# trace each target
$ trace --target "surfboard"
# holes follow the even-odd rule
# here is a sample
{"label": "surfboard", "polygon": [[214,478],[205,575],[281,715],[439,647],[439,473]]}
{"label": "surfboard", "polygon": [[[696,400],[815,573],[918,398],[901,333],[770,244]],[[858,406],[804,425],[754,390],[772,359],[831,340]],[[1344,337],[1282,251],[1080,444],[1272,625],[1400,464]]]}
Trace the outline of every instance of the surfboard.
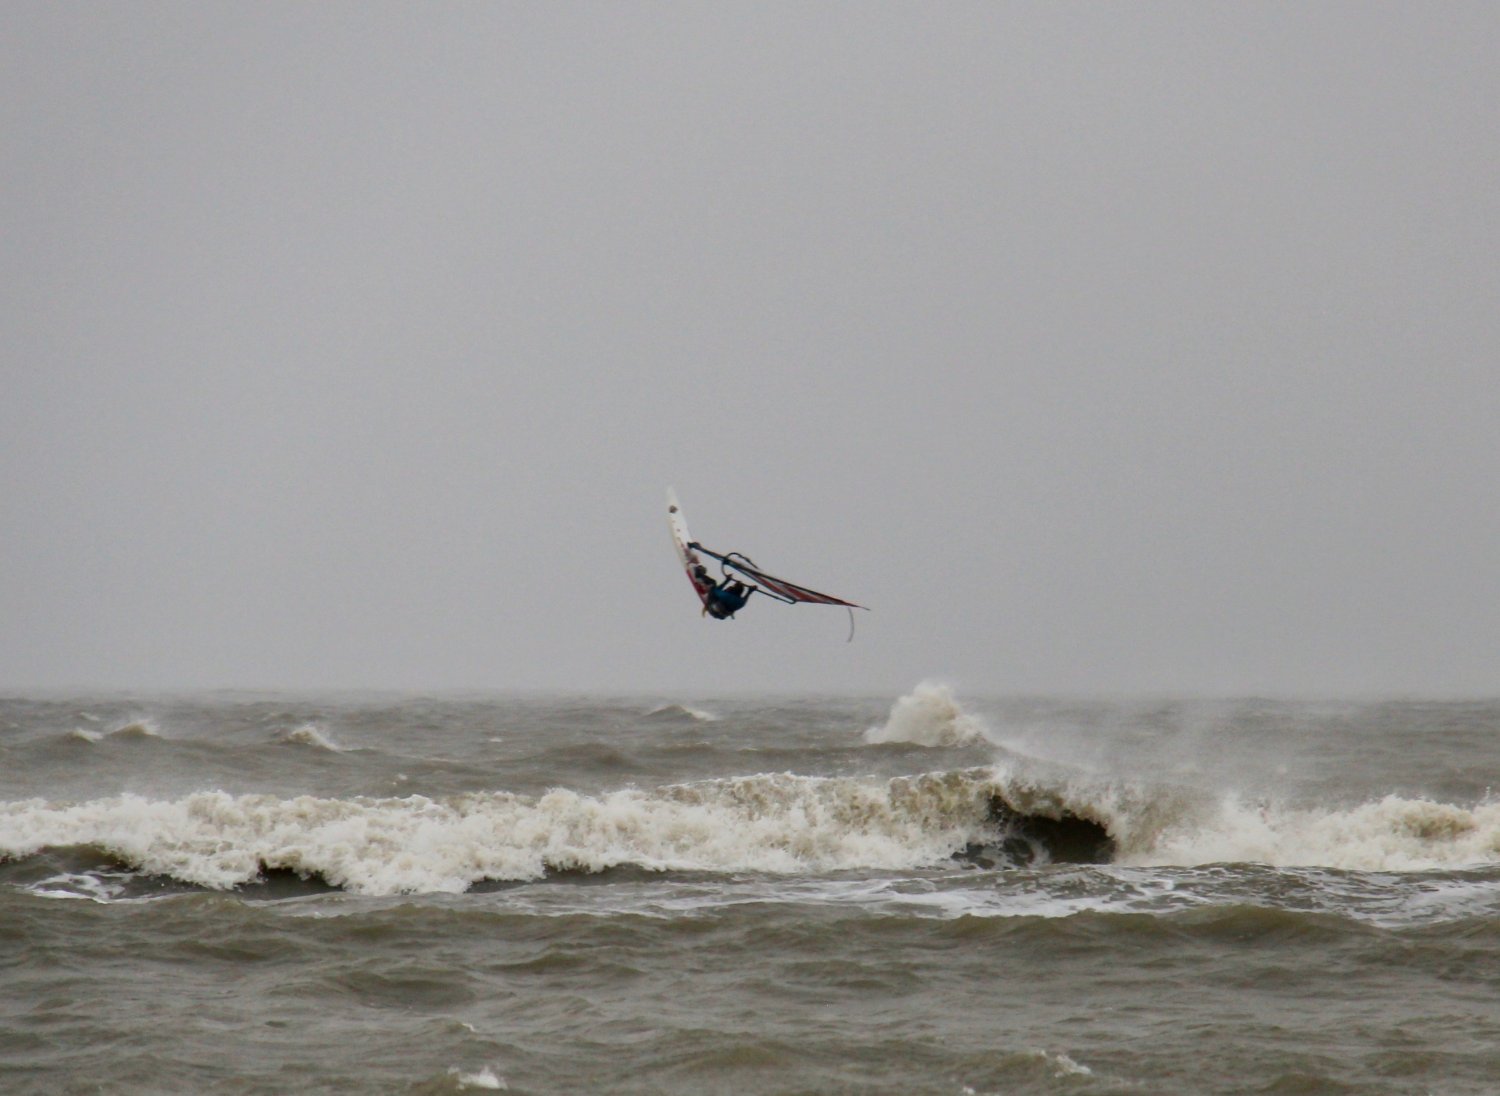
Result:
{"label": "surfboard", "polygon": [[713,579],[708,575],[701,559],[689,545],[693,543],[689,534],[681,508],[673,490],[669,489],[667,498],[669,527],[680,562],[700,600],[707,604],[707,595],[713,584]]}

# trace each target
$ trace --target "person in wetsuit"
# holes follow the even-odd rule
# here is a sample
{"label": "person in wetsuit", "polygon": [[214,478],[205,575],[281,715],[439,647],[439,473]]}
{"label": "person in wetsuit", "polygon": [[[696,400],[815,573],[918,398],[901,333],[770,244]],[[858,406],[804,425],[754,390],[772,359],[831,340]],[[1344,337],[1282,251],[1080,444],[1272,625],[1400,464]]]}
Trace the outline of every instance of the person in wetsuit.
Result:
{"label": "person in wetsuit", "polygon": [[753,589],[738,580],[725,579],[717,583],[700,562],[694,569],[694,576],[697,582],[704,590],[705,611],[716,619],[729,619],[745,605]]}
{"label": "person in wetsuit", "polygon": [[726,580],[713,586],[705,595],[707,612],[718,620],[730,618],[745,605],[752,590],[739,580]]}

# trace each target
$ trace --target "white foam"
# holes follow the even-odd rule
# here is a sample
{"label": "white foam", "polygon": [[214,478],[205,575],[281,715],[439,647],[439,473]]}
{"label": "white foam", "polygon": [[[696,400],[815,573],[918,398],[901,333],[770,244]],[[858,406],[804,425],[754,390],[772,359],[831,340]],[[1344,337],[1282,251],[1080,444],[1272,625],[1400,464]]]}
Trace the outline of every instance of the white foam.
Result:
{"label": "white foam", "polygon": [[459,1067],[453,1067],[448,1070],[448,1075],[453,1077],[460,1088],[473,1088],[489,1090],[507,1090],[508,1086],[503,1078],[499,1077],[487,1066],[482,1068],[476,1073],[464,1073]]}
{"label": "white foam", "polygon": [[995,840],[990,807],[997,796],[1016,814],[1056,819],[1069,815],[1099,823],[1113,837],[1120,869],[1240,862],[1384,872],[1448,869],[1500,863],[1500,802],[1463,806],[1393,796],[1352,807],[1316,810],[1250,805],[1192,790],[1144,786],[1052,772],[1013,761],[988,767],[893,778],[765,774],[644,790],[629,788],[595,796],[558,788],[538,797],[482,792],[438,800],[423,797],[339,799],[203,792],[167,800],[128,795],[60,805],[39,799],[0,804],[0,859],[29,858],[45,848],[92,847],[138,870],[212,888],[230,888],[257,880],[265,869],[293,871],[359,893],[461,892],[480,880],[525,881],[560,871],[597,872],[628,864],[651,870],[792,875],[912,869],[943,865],[967,846]]}
{"label": "white foam", "polygon": [[1055,1076],[1059,1077],[1078,1076],[1090,1076],[1094,1072],[1091,1068],[1078,1062],[1065,1053],[1059,1052],[1050,1052],[1043,1049],[1035,1052],[1052,1070]]}
{"label": "white foam", "polygon": [[76,728],[68,733],[67,737],[89,743],[96,743],[102,740],[105,736],[102,732],[90,730],[85,728]]}
{"label": "white foam", "polygon": [[867,729],[864,733],[864,741],[871,744],[904,743],[940,747],[967,746],[987,740],[986,729],[982,721],[963,710],[954,696],[951,687],[938,681],[922,681],[912,692],[895,701],[885,724]]}
{"label": "white foam", "polygon": [[229,888],[257,879],[263,868],[292,870],[359,893],[460,892],[479,880],[525,880],[568,869],[595,872],[626,864],[661,870],[799,873],[861,868],[904,868],[945,862],[953,852],[986,836],[990,784],[978,770],[894,779],[812,777],[772,774],[647,790],[627,789],[596,797],[557,788],[538,798],[486,792],[437,801],[418,796],[393,799],[332,799],[204,792],[169,801],[127,795],[60,806],[37,800],[0,805],[0,857],[23,858],[49,847],[91,846],[141,870],[208,887]]}
{"label": "white foam", "polygon": [[1278,867],[1316,866],[1365,871],[1415,871],[1492,864],[1500,859],[1500,801],[1468,807],[1390,795],[1376,801],[1335,809],[1284,808],[1271,804],[1247,804],[1229,796],[1219,802],[1216,815],[1166,827],[1151,845],[1130,855],[1128,862],[1145,865],[1191,865],[1221,862],[1256,862]]}
{"label": "white foam", "polygon": [[29,885],[25,890],[39,897],[90,900],[103,903],[116,899],[124,893],[124,874],[115,872],[94,873],[64,873]]}

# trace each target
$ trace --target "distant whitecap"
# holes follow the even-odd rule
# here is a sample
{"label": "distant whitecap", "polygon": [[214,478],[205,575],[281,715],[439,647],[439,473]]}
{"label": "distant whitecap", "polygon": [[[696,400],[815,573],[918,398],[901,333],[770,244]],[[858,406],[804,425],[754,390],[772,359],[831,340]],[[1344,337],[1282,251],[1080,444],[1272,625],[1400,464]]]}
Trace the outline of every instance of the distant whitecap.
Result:
{"label": "distant whitecap", "polygon": [[652,709],[646,713],[645,718],[657,722],[715,722],[721,717],[709,711],[680,704],[673,703],[660,706]]}
{"label": "distant whitecap", "polygon": [[326,730],[314,724],[305,724],[281,733],[278,740],[284,743],[310,747],[335,752],[344,752],[345,748],[338,744]]}

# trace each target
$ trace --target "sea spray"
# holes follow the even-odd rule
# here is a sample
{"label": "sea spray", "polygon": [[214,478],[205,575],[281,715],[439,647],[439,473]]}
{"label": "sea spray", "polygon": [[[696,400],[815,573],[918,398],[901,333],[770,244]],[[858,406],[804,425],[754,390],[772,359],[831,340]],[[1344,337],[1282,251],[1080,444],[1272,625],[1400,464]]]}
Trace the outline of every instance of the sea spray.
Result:
{"label": "sea spray", "polygon": [[954,696],[951,687],[940,682],[928,680],[922,682],[910,693],[898,699],[892,707],[886,723],[864,731],[864,741],[871,744],[902,743],[939,747],[970,746],[986,740],[985,727],[979,719],[964,711]]}

